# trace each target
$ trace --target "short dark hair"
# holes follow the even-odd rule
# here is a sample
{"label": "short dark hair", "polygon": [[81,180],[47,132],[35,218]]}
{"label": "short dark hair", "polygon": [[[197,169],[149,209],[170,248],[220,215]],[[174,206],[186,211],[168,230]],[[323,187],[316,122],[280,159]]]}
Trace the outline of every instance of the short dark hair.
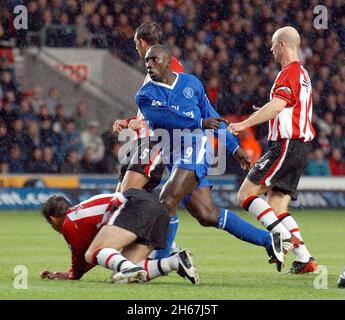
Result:
{"label": "short dark hair", "polygon": [[158,23],[154,22],[148,22],[141,25],[136,29],[136,33],[137,39],[141,39],[145,41],[150,45],[161,44],[163,43],[163,32],[162,28]]}
{"label": "short dark hair", "polygon": [[48,222],[50,223],[50,222],[49,218],[52,216],[59,217],[65,216],[67,209],[71,207],[71,205],[67,199],[62,196],[51,196],[44,204],[41,212]]}

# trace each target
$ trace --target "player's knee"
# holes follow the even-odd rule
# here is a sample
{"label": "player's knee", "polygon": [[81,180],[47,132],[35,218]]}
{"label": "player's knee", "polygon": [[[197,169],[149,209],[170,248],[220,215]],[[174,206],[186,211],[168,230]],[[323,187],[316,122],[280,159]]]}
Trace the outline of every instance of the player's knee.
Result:
{"label": "player's knee", "polygon": [[253,195],[252,193],[248,192],[249,191],[245,188],[241,188],[238,193],[237,195],[237,199],[238,203],[241,207],[243,207],[243,203],[251,196]]}
{"label": "player's knee", "polygon": [[174,214],[178,206],[178,200],[172,195],[163,195],[160,200],[160,201],[167,209],[169,213],[170,214]]}
{"label": "player's knee", "polygon": [[84,256],[85,261],[90,264],[96,264],[96,256],[99,250],[96,251],[96,252],[93,250],[87,250]]}

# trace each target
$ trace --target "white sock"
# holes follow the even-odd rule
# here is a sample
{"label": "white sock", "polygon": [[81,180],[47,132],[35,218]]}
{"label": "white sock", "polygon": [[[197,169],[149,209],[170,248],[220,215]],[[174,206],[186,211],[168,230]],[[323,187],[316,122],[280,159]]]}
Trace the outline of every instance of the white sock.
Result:
{"label": "white sock", "polygon": [[251,196],[246,200],[244,201],[243,206],[244,209],[255,215],[262,225],[263,225],[271,232],[281,232],[283,240],[291,238],[290,233],[277,217],[268,203],[264,200],[255,196]]}
{"label": "white sock", "polygon": [[136,267],[136,265],[134,264],[123,256],[122,256],[120,252],[114,249],[110,248],[103,248],[97,253],[96,258],[97,264],[105,268],[113,270],[119,272],[125,269],[130,268]]}
{"label": "white sock", "polygon": [[[297,223],[293,217],[287,212],[286,212],[279,215],[278,218],[289,231],[291,234],[295,236],[302,241],[303,241],[298,224]],[[302,245],[298,246],[300,247],[294,249],[293,251],[296,256],[296,260],[302,262],[308,262],[311,256],[307,248],[303,243]]]}
{"label": "white sock", "polygon": [[147,259],[138,263],[137,262],[137,266],[144,268],[147,273],[147,281],[151,280],[162,275],[168,274],[169,273],[173,271],[177,271],[178,269],[179,263],[177,255],[175,255],[170,257],[157,260],[149,260]]}

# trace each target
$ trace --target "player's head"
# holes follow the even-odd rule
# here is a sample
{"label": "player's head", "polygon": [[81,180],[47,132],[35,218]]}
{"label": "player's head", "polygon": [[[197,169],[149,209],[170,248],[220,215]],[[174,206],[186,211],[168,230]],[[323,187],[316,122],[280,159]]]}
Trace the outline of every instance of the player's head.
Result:
{"label": "player's head", "polygon": [[298,32],[295,28],[287,26],[289,27],[284,27],[279,29],[273,34],[272,41],[272,45],[271,50],[277,63],[280,63],[283,57],[290,53],[297,55],[298,49],[300,45],[300,36]]}
{"label": "player's head", "polygon": [[154,22],[148,22],[139,26],[136,30],[135,34],[134,39],[136,46],[136,48],[139,54],[142,59],[144,58],[147,51],[151,46],[156,45],[161,45],[163,42],[163,31],[161,27],[158,23]]}
{"label": "player's head", "polygon": [[51,196],[44,204],[42,210],[42,215],[46,218],[47,222],[51,225],[53,229],[59,232],[61,231],[61,226],[67,210],[71,205],[64,197],[60,196]]}
{"label": "player's head", "polygon": [[150,47],[145,56],[145,65],[148,72],[150,76],[153,81],[163,82],[162,80],[167,77],[168,73],[171,73],[171,66],[172,58],[170,50],[166,46],[160,45],[155,45]]}

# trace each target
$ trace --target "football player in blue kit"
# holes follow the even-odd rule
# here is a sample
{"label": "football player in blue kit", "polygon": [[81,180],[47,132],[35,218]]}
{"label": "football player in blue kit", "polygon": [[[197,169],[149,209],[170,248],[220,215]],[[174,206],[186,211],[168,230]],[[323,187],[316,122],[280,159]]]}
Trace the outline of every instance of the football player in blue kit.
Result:
{"label": "football player in blue kit", "polygon": [[[276,258],[277,271],[281,270],[284,259],[282,248],[281,233],[272,234],[256,227],[242,219],[230,210],[216,207],[212,200],[211,187],[207,179],[207,173],[210,166],[207,160],[206,144],[207,138],[205,129],[215,129],[215,136],[226,141],[226,148],[240,163],[243,169],[249,169],[249,163],[243,150],[239,145],[236,137],[226,130],[227,126],[210,104],[200,81],[192,75],[174,73],[170,71],[171,55],[167,47],[160,45],[155,45],[148,50],[145,57],[145,64],[151,80],[140,88],[136,96],[136,101],[140,110],[156,134],[161,129],[165,129],[169,134],[170,141],[168,149],[162,146],[163,159],[168,159],[167,166],[171,173],[170,177],[163,187],[160,196],[160,200],[166,207],[170,214],[174,214],[181,201],[193,217],[197,219],[201,225],[206,227],[210,226],[222,229],[242,240],[265,248],[270,257]],[[177,147],[174,137],[174,129],[190,129],[189,133],[185,132]]]}

